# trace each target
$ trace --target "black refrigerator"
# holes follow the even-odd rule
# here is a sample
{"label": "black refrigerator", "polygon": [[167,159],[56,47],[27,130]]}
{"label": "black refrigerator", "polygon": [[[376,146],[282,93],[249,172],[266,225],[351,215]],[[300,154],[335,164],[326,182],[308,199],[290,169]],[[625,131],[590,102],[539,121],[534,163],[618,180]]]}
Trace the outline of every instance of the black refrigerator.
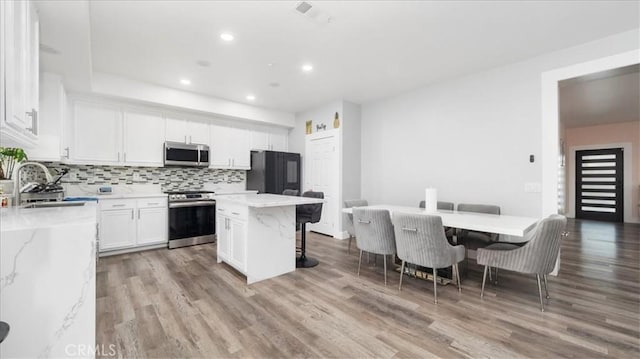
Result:
{"label": "black refrigerator", "polygon": [[256,190],[260,193],[282,194],[285,189],[292,189],[300,191],[301,187],[300,179],[301,167],[301,161],[300,154],[296,153],[269,151],[251,151],[251,169],[247,173],[247,190]]}

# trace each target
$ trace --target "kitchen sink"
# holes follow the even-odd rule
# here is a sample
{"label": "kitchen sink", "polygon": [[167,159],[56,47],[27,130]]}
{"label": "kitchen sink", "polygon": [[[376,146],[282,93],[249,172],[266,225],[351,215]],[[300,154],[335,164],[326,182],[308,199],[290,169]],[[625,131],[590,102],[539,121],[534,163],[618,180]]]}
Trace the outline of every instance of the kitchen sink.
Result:
{"label": "kitchen sink", "polygon": [[84,206],[85,202],[74,201],[70,201],[68,202],[40,202],[32,203],[22,206],[22,208],[48,208],[67,207],[71,207]]}

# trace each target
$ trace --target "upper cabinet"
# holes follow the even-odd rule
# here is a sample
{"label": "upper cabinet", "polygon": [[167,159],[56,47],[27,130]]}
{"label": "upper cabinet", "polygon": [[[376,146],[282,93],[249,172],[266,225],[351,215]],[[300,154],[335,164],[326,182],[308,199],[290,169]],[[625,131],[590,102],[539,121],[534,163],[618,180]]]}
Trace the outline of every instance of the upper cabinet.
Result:
{"label": "upper cabinet", "polygon": [[124,159],[122,148],[122,113],[118,107],[98,104],[75,101],[73,108],[73,145],[69,148],[71,162],[91,164],[115,164]]}
{"label": "upper cabinet", "polygon": [[250,131],[238,128],[228,127],[223,126],[211,125],[210,130],[211,143],[210,144],[211,155],[210,168],[233,169],[250,169],[250,159],[251,141]]}
{"label": "upper cabinet", "polygon": [[64,131],[66,123],[65,118],[67,111],[67,99],[61,76],[54,74],[44,72],[40,79],[40,108],[38,136],[38,145],[28,151],[29,159],[37,161],[58,161],[67,157],[66,145],[63,146]]}
{"label": "upper cabinet", "polygon": [[165,122],[161,114],[147,113],[139,111],[129,110],[124,110],[124,136],[123,161],[129,164],[157,166],[163,165],[163,147],[165,136]]}
{"label": "upper cabinet", "polygon": [[163,166],[162,148],[165,138],[165,121],[161,114],[120,107],[113,105],[92,103],[76,99],[73,103],[73,122],[70,146],[66,150],[70,163],[115,165],[152,166]]}
{"label": "upper cabinet", "polygon": [[251,149],[258,151],[263,150],[278,151],[282,151],[284,152],[288,150],[288,132],[284,129],[264,129],[258,130],[251,131]]}
{"label": "upper cabinet", "polygon": [[32,1],[0,1],[1,22],[0,29],[1,53],[0,57],[2,76],[2,95],[0,99],[2,118],[0,122],[0,131],[3,141],[17,146],[32,147],[36,144],[38,129],[39,99],[39,21],[36,7]]}
{"label": "upper cabinet", "polygon": [[197,120],[192,120],[180,119],[173,117],[168,117],[166,120],[166,141],[199,144],[209,144],[209,126],[208,122]]}

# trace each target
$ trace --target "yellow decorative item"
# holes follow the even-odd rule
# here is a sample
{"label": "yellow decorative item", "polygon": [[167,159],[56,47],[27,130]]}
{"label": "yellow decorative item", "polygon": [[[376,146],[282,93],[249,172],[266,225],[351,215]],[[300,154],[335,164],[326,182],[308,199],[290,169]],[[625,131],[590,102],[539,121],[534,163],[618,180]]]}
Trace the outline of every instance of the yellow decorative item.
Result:
{"label": "yellow decorative item", "polygon": [[312,121],[310,120],[308,121],[306,121],[306,134],[311,134],[312,132]]}
{"label": "yellow decorative item", "polygon": [[333,127],[337,129],[338,127],[339,129],[340,124],[339,115],[337,111],[335,114],[335,115],[333,123]]}

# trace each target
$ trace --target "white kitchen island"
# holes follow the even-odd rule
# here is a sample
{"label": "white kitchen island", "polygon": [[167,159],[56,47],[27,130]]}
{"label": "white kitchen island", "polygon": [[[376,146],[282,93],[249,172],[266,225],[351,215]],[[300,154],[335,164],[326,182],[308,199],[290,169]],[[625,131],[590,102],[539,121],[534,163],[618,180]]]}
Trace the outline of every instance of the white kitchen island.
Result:
{"label": "white kitchen island", "polygon": [[0,358],[33,358],[94,357],[96,352],[95,334],[96,326],[96,216],[97,212],[95,203],[88,203],[82,206],[34,209],[16,208],[3,208],[0,213],[0,320],[7,322],[11,328],[8,336],[0,346]]}
{"label": "white kitchen island", "polygon": [[242,194],[220,196],[216,198],[217,263],[225,262],[246,276],[248,284],[271,278],[294,271],[296,267],[296,214],[295,205],[322,203],[323,199],[265,194]]}

